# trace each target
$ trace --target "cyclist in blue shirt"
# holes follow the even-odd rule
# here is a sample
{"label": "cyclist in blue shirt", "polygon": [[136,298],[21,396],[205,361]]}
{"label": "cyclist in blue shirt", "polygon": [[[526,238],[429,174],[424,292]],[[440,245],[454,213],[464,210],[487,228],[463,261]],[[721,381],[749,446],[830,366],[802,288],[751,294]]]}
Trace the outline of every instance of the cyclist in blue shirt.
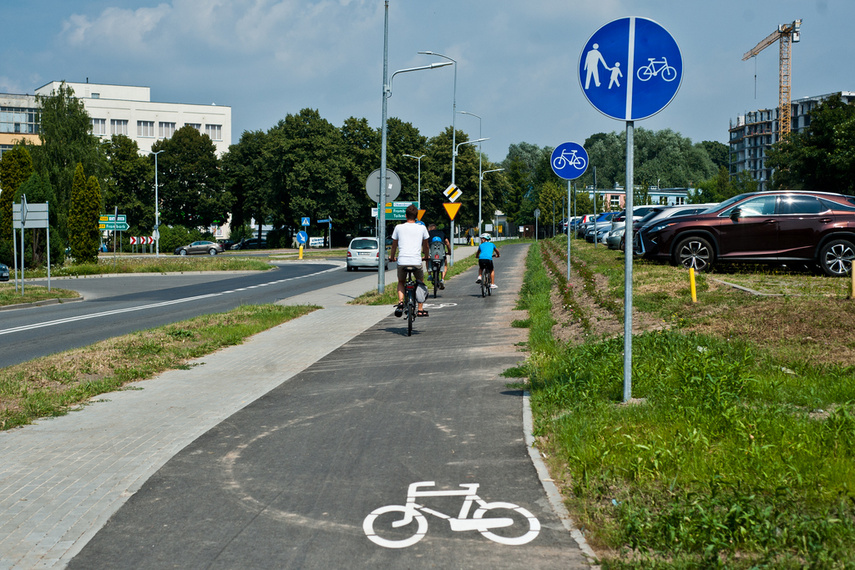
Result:
{"label": "cyclist in blue shirt", "polygon": [[492,241],[489,233],[481,234],[481,244],[476,252],[479,262],[479,274],[476,283],[480,284],[483,271],[488,270],[491,274],[491,289],[497,288],[495,281],[495,272],[492,257],[500,257],[500,253],[498,249]]}

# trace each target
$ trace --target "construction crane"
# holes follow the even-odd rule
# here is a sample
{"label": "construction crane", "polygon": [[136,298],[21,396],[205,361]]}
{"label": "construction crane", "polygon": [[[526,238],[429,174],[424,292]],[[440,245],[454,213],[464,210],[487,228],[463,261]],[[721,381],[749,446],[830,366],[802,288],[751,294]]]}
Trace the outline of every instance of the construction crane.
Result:
{"label": "construction crane", "polygon": [[798,19],[789,24],[779,25],[777,30],[760,42],[743,56],[743,61],[755,56],[764,49],[775,42],[780,42],[779,57],[779,140],[782,140],[790,134],[791,128],[790,90],[791,68],[791,44],[800,41],[800,28],[802,20]]}

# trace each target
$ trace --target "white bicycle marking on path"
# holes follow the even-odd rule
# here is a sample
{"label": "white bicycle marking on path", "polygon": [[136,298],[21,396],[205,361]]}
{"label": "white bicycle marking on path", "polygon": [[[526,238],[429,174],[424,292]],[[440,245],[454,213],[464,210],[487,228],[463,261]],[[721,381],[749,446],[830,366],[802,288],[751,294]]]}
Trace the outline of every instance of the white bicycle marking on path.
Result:
{"label": "white bicycle marking on path", "polygon": [[[363,529],[368,539],[380,546],[387,548],[404,548],[414,545],[424,538],[429,527],[425,513],[447,520],[452,531],[461,532],[476,530],[485,537],[497,543],[508,545],[522,545],[532,541],[538,536],[541,526],[539,520],[528,510],[515,504],[506,502],[486,502],[476,494],[479,487],[479,483],[459,484],[460,489],[444,490],[420,490],[421,487],[436,487],[435,481],[423,481],[410,484],[405,505],[389,505],[377,508],[364,519]],[[450,497],[459,496],[463,497],[463,503],[457,517],[445,514],[415,502],[417,497]],[[484,517],[491,509],[503,509],[513,511],[525,519],[520,523],[529,525],[520,536],[506,536],[493,533],[492,529],[511,527],[519,521],[509,517]],[[377,523],[378,518],[388,513],[400,513],[400,519]],[[417,525],[412,535],[406,536],[410,530],[394,531],[413,522]],[[378,534],[378,530],[392,536],[400,536],[403,538],[386,538]],[[477,503],[477,509],[469,516],[473,503]]]}

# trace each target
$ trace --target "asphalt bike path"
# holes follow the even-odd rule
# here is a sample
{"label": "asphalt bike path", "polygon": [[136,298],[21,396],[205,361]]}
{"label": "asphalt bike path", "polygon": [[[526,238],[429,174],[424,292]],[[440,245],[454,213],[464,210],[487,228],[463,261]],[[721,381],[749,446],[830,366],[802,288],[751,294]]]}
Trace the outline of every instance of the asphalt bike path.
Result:
{"label": "asphalt bike path", "polygon": [[[217,388],[197,396],[208,400],[200,408],[221,408],[211,417],[178,413],[165,421],[197,423],[195,431],[184,426],[185,438],[155,446],[164,459],[150,458],[151,465],[135,475],[137,483],[117,485],[122,495],[112,511],[74,545],[58,544],[76,557],[58,559],[72,568],[359,568],[363,567],[518,568],[586,567],[585,545],[555,511],[530,458],[524,435],[522,395],[499,374],[525,357],[517,345],[525,340],[526,330],[509,327],[512,320],[525,316],[514,309],[524,269],[525,246],[506,246],[497,262],[497,288],[489,298],[481,298],[474,268],[455,279],[426,304],[430,317],[416,319],[412,338],[406,336],[406,320],[393,317],[391,307],[372,308],[372,314],[383,314],[361,333],[353,307],[319,310],[288,335],[285,329],[255,336],[247,345],[220,352],[231,354],[228,366],[214,358],[190,372],[182,371],[185,382],[168,393],[193,400],[201,378],[224,377]],[[341,334],[351,338],[319,359],[311,348]],[[229,392],[229,385],[257,382],[260,376],[267,377],[254,391]],[[87,429],[104,431],[116,428],[94,416]],[[302,368],[292,362],[302,355],[314,364]],[[32,551],[14,567],[31,567],[24,561],[37,559]],[[127,461],[115,460],[114,471],[128,469]],[[100,489],[108,478],[102,474],[91,486]],[[152,415],[147,422],[157,424],[165,420]],[[77,415],[90,415],[97,405]],[[161,399],[160,408],[173,408]]]}

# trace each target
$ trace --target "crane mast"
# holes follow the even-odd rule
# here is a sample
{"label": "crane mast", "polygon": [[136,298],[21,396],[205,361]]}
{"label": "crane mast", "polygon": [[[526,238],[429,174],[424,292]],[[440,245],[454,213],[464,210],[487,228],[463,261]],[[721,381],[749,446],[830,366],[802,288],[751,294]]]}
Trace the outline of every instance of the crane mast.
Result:
{"label": "crane mast", "polygon": [[800,28],[802,20],[798,19],[789,24],[779,25],[777,30],[760,42],[753,48],[744,54],[743,61],[755,56],[771,44],[779,41],[779,140],[782,140],[790,134],[791,128],[791,111],[790,107],[791,97],[790,87],[791,77],[791,44],[800,40]]}

